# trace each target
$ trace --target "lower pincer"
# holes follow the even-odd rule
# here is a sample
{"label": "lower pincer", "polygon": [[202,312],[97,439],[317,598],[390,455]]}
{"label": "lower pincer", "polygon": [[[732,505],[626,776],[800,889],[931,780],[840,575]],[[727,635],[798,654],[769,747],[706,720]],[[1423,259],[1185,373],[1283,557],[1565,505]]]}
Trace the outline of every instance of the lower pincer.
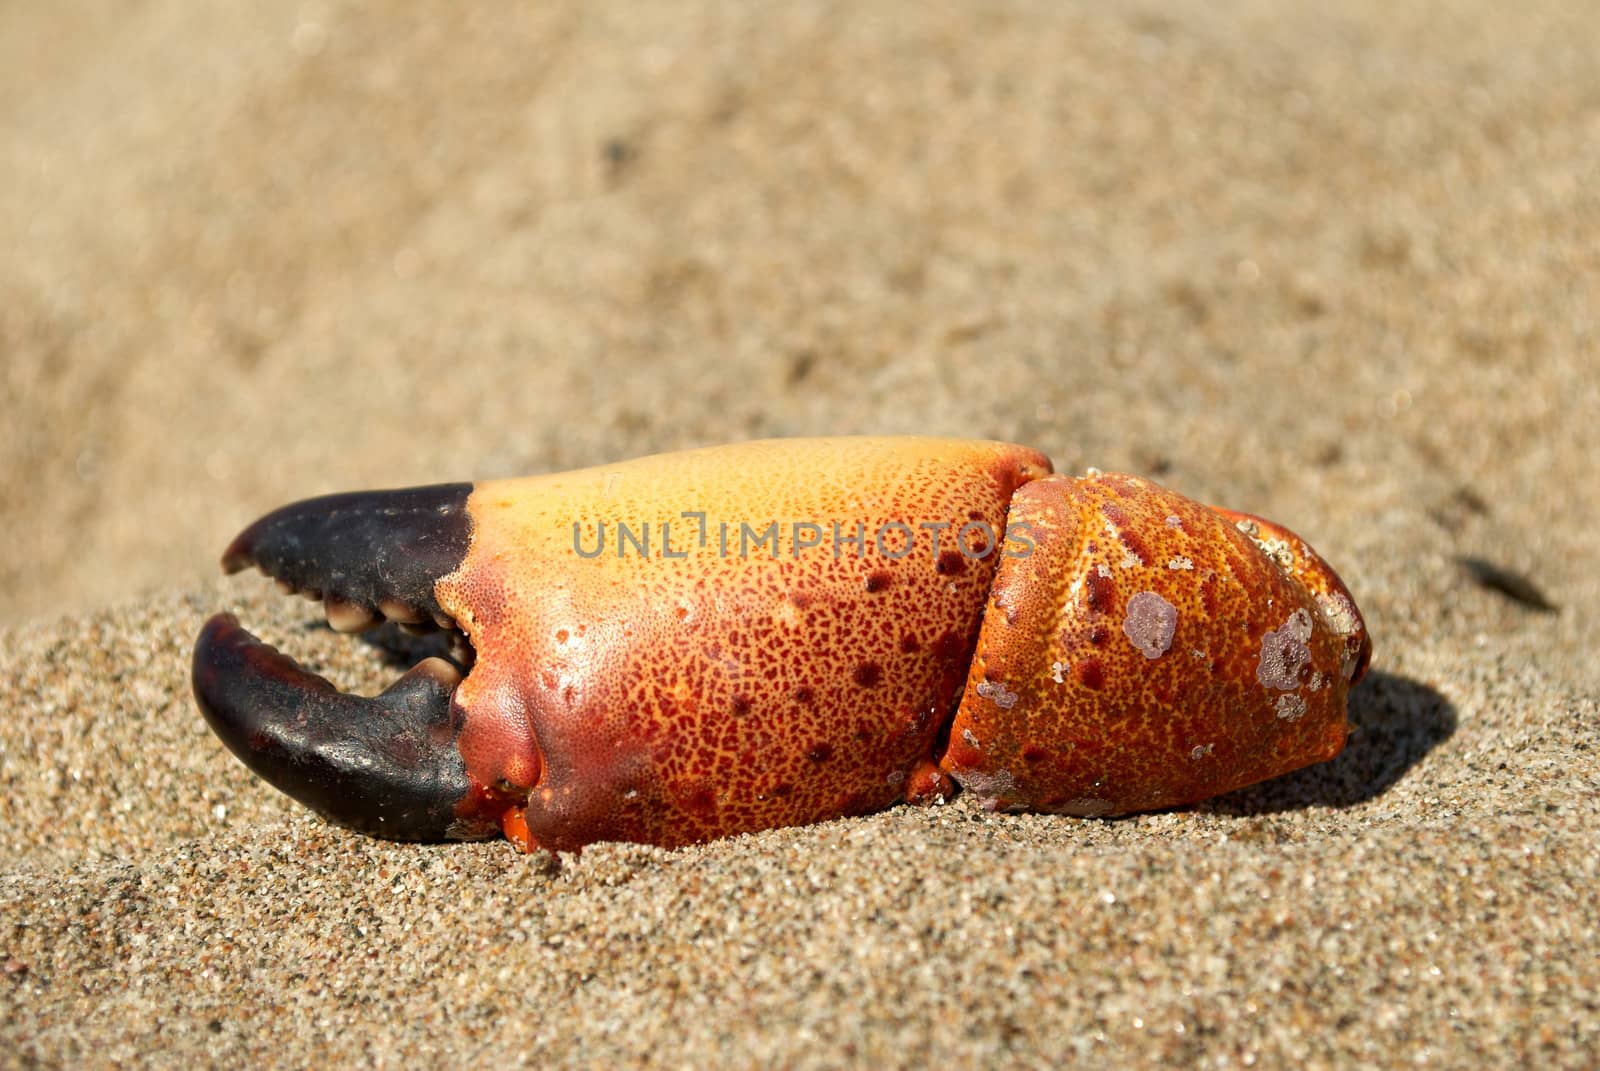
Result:
{"label": "lower pincer", "polygon": [[367,834],[393,840],[422,841],[483,839],[499,832],[496,815],[481,813],[484,795],[470,780],[456,742],[461,722],[450,701],[461,676],[451,664],[440,658],[424,659],[376,698],[347,694],[249,633],[231,614],[218,614],[205,623],[195,648],[192,669],[194,692],[207,722],[224,744],[256,774],[329,820]]}

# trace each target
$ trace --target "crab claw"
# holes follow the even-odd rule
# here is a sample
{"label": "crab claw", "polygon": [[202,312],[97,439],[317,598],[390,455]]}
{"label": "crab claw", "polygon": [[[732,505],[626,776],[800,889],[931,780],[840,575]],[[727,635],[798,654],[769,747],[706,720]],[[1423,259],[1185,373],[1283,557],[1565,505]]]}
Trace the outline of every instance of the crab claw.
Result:
{"label": "crab claw", "polygon": [[377,698],[346,694],[246,631],[231,614],[219,614],[207,621],[196,646],[193,664],[194,691],[208,723],[230,750],[261,777],[330,820],[365,833],[398,840],[477,839],[499,831],[488,815],[475,815],[483,794],[474,788],[455,743],[461,721],[452,712],[451,695],[461,678],[453,665],[441,658],[425,658]]}
{"label": "crab claw", "polygon": [[1288,529],[1244,514],[1215,510],[1134,476],[1055,476],[1046,456],[1017,444],[923,438],[771,440],[662,455],[560,474],[314,498],[267,514],[236,538],[222,560],[230,573],[250,566],[323,603],[330,625],[351,632],[386,619],[448,632],[453,661],[425,660],[376,699],[346,695],[220,615],[205,626],[194,655],[194,687],[204,714],[229,748],[268,781],[338,823],[395,840],[469,839],[501,831],[519,847],[566,851],[607,839],[673,846],[945,797],[956,785],[993,807],[1103,816],[1182,805],[1333,757],[1345,741],[1347,694],[1369,660],[1372,643],[1348,590],[1321,557]]}
{"label": "crab claw", "polygon": [[[224,743],[258,775],[329,819],[362,832],[397,840],[474,839],[495,834],[502,806],[495,793],[471,780],[456,742],[464,719],[452,699],[462,677],[456,666],[441,658],[426,658],[375,699],[345,693],[249,633],[230,614],[213,617],[202,630],[193,658],[193,689],[208,722]],[[341,631],[358,631],[387,618],[411,626],[455,628],[434,594],[435,580],[456,568],[470,543],[471,525],[466,506],[471,484],[450,484],[404,490],[333,495],[295,503],[268,514],[245,529],[224,553],[222,565],[231,574],[253,565],[285,587],[323,601],[330,625]]]}

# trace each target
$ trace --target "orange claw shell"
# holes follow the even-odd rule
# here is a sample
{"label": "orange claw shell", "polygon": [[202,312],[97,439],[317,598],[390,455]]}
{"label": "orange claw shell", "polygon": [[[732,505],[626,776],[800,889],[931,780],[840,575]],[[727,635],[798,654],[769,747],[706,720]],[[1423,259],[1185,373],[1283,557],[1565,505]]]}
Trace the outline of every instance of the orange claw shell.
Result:
{"label": "orange claw shell", "polygon": [[449,627],[464,641],[459,665],[428,659],[376,700],[342,695],[219,615],[203,631],[195,656],[195,692],[214,729],[254,770],[332,819],[376,835],[410,839],[474,838],[498,829],[520,846],[570,850],[601,839],[680,845],[751,830],[806,823],[949,795],[957,785],[995,806],[1097,816],[1188,803],[1334,756],[1345,739],[1345,692],[1364,670],[1371,646],[1353,601],[1336,575],[1296,536],[1268,522],[1203,506],[1134,476],[1051,476],[1048,459],[1025,447],[989,442],[902,438],[769,441],[706,449],[527,479],[331,497],[285,507],[245,530],[224,559],[230,570],[253,565],[324,600],[337,627],[366,628],[384,617]]}

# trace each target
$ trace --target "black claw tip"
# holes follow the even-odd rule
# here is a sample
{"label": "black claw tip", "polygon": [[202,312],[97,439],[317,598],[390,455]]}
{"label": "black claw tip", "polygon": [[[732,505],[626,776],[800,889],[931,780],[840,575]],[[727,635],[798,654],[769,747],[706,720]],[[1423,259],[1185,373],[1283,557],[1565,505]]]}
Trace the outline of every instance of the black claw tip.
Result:
{"label": "black claw tip", "polygon": [[336,494],[297,502],[267,514],[246,528],[227,548],[221,563],[229,574],[253,566],[297,590],[324,593],[349,605],[374,610],[386,602],[407,606],[422,621],[442,612],[434,593],[435,581],[458,568],[471,542],[471,519],[466,505],[473,487],[469,482],[396,490]]}
{"label": "black claw tip", "polygon": [[232,752],[261,777],[330,820],[365,833],[394,840],[421,841],[469,839],[492,834],[494,829],[462,818],[459,813],[473,788],[455,742],[460,726],[452,720],[451,695],[459,677],[448,663],[432,658],[416,666],[378,698],[347,695],[247,632],[231,614],[220,614],[208,620],[197,641],[193,663],[193,691],[209,724]]}

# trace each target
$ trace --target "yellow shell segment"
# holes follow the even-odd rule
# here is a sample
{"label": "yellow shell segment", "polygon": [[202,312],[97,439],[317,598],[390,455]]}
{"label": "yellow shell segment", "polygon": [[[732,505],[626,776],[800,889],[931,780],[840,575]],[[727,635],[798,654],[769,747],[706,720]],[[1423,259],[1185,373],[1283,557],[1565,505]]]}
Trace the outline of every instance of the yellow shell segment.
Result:
{"label": "yellow shell segment", "polygon": [[603,839],[674,844],[876,810],[904,796],[957,697],[997,564],[1004,556],[1007,508],[1016,489],[1051,471],[1047,457],[1010,444],[926,438],[764,440],[662,455],[572,472],[478,484],[469,496],[473,539],[461,567],[435,584],[436,599],[470,637],[478,659],[455,695],[465,722],[458,741],[470,775],[480,784],[528,797],[518,817],[535,843],[561,849]]}

